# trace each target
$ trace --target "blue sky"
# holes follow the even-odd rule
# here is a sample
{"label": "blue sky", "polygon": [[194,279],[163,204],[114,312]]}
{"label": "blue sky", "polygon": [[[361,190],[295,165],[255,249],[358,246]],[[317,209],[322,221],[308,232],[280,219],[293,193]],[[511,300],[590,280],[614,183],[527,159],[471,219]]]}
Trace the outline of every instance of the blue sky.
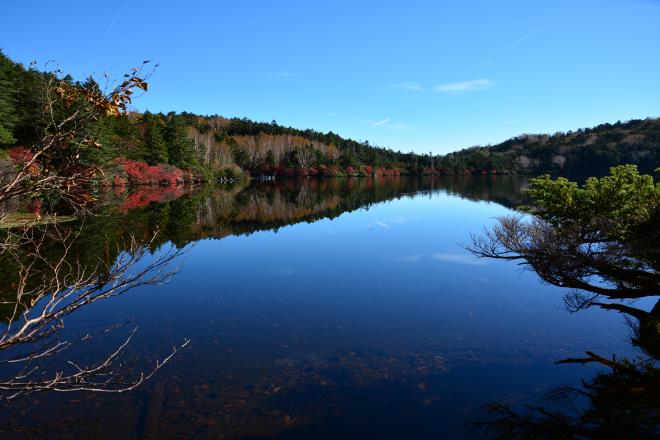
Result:
{"label": "blue sky", "polygon": [[473,145],[495,143],[520,133],[561,131],[627,119],[660,116],[660,1],[648,0],[448,2],[434,1],[176,1],[51,1],[3,0],[0,46],[11,58],[23,62],[56,60],[60,67],[78,78],[106,73],[117,77],[146,58],[160,63],[148,94],[136,102],[137,109],[166,112],[171,110],[244,117],[327,131],[397,149],[441,153]]}

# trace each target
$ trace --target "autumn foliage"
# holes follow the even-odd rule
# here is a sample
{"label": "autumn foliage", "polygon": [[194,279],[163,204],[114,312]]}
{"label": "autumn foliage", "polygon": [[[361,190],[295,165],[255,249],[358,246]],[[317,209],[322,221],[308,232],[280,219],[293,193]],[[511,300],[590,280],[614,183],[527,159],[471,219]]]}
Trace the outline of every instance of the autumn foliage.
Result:
{"label": "autumn foliage", "polygon": [[[171,165],[149,165],[143,162],[120,158],[117,162],[127,177],[129,183],[140,185],[162,185],[164,186],[182,184],[195,179],[191,174]],[[120,180],[115,179],[115,186],[120,185],[126,185]]]}
{"label": "autumn foliage", "polygon": [[186,188],[180,185],[176,186],[172,185],[171,186],[167,186],[155,188],[147,186],[140,187],[129,194],[123,202],[119,206],[119,210],[124,213],[134,209],[146,206],[152,203],[162,203],[179,198],[186,193]]}
{"label": "autumn foliage", "polygon": [[28,165],[28,172],[31,176],[35,177],[40,173],[40,169],[39,164],[35,162],[31,163],[34,157],[34,153],[28,149],[22,146],[18,146],[8,150],[9,157],[15,165],[20,166]]}

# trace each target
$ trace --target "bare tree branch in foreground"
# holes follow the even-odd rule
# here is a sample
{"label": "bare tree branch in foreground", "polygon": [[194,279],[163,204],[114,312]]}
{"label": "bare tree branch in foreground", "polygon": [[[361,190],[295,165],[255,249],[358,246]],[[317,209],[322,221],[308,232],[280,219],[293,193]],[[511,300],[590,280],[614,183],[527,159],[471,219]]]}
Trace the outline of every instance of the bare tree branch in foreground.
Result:
{"label": "bare tree branch in foreground", "polygon": [[[157,256],[151,254],[150,249],[155,242],[156,233],[143,245],[132,236],[125,247],[118,246],[109,253],[108,262],[98,261],[94,267],[85,266],[76,255],[72,255],[72,247],[81,231],[68,229],[54,224],[39,227],[32,226],[8,231],[0,247],[0,252],[15,264],[17,277],[10,290],[15,296],[0,298],[4,322],[0,330],[0,367],[13,372],[8,378],[0,378],[0,401],[6,402],[26,394],[39,391],[52,391],[67,392],[74,391],[123,392],[132,390],[151,377],[172,359],[175,354],[189,343],[187,339],[145,372],[132,376],[122,369],[121,357],[136,331],[132,331],[125,341],[101,360],[88,365],[81,365],[70,359],[66,361],[66,366],[50,371],[44,370],[43,361],[62,353],[78,341],[63,337],[64,319],[78,310],[95,302],[124,294],[139,286],[164,284],[179,270],[171,267],[184,250],[169,247]],[[51,251],[54,244],[60,249],[58,255],[54,258]]]}

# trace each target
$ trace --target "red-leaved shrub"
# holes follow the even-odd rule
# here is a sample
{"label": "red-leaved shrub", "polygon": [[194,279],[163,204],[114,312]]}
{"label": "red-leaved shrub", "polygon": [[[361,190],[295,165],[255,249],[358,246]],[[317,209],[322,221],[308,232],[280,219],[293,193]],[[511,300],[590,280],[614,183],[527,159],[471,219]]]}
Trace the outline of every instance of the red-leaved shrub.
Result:
{"label": "red-leaved shrub", "polygon": [[175,185],[185,183],[186,177],[186,173],[182,170],[176,167],[169,165],[159,165],[151,166],[143,162],[135,161],[127,159],[118,159],[119,164],[127,175],[129,182],[142,185]]}

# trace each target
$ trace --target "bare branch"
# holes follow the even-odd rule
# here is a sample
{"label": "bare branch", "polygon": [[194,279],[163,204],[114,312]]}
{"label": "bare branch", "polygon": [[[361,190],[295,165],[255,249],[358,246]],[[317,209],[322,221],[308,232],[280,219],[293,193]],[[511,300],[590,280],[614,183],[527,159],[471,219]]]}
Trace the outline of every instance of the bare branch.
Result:
{"label": "bare branch", "polygon": [[[88,334],[77,341],[61,338],[65,318],[83,307],[101,300],[124,294],[139,286],[165,284],[180,268],[173,265],[185,250],[171,246],[152,256],[150,251],[157,236],[157,231],[144,243],[140,243],[132,235],[125,247],[117,249],[118,255],[107,263],[99,260],[93,267],[86,267],[72,252],[72,247],[78,238],[81,229],[64,228],[56,223],[39,227],[31,226],[5,232],[5,238],[0,246],[0,256],[8,257],[16,268],[15,298],[0,298],[0,305],[9,310],[0,329],[0,363],[17,367],[12,377],[0,380],[0,401],[9,401],[25,394],[40,391],[77,391],[124,392],[135,388],[151,377],[172,359],[175,354],[189,343],[187,339],[167,356],[146,371],[131,379],[117,363],[135,333],[136,328],[117,349],[95,364],[83,366],[70,359],[66,363],[71,371],[60,369],[50,372],[44,370],[41,361],[61,354],[76,343],[88,338]],[[50,250],[54,245],[61,250],[54,258]]]}

